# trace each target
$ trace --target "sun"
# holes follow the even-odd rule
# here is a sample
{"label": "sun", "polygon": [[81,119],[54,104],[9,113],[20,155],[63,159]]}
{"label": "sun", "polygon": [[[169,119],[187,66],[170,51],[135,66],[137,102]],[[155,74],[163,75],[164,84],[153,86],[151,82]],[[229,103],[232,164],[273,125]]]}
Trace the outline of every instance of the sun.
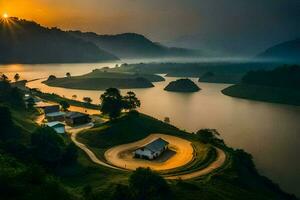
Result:
{"label": "sun", "polygon": [[7,13],[4,13],[3,16],[3,18],[8,18],[9,17]]}

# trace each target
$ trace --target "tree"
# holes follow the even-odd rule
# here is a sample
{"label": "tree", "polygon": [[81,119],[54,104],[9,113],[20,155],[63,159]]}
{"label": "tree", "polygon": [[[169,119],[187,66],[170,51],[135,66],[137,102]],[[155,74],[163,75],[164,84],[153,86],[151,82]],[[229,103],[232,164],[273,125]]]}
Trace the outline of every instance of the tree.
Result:
{"label": "tree", "polygon": [[34,107],[35,103],[34,99],[31,97],[27,100],[27,107],[28,109],[32,109]]}
{"label": "tree", "polygon": [[14,77],[15,82],[17,82],[20,78],[20,76],[17,72]]}
{"label": "tree", "polygon": [[171,195],[171,191],[168,184],[167,183],[164,178],[163,178],[159,175],[148,168],[138,168],[137,170],[133,172],[129,179],[129,187],[132,193],[133,197],[133,199],[140,200],[161,200],[170,199]]}
{"label": "tree", "polygon": [[70,72],[67,72],[66,75],[67,78],[71,78],[71,76]]}
{"label": "tree", "polygon": [[75,99],[73,100],[77,99],[77,95],[73,94],[75,95],[72,95],[72,99]]}
{"label": "tree", "polygon": [[63,110],[63,111],[67,111],[70,106],[70,104],[66,101],[61,101],[60,104]]}
{"label": "tree", "polygon": [[170,122],[170,118],[169,117],[165,117],[164,120],[164,122],[169,124]]}
{"label": "tree", "polygon": [[103,114],[108,114],[111,120],[112,120],[120,116],[121,112],[123,108],[123,102],[122,97],[119,90],[115,88],[109,88],[102,94],[100,98],[101,102],[101,107],[100,109]]}
{"label": "tree", "polygon": [[47,80],[48,81],[52,81],[56,79],[57,77],[53,75],[50,75]]}
{"label": "tree", "polygon": [[4,74],[1,75],[1,80],[5,82],[9,82],[9,81],[8,77]]}
{"label": "tree", "polygon": [[198,131],[197,130],[196,136],[197,134],[198,139],[202,142],[206,144],[209,143],[213,144],[214,143],[221,143],[219,142],[223,143],[224,142],[220,139],[219,138],[220,135],[216,129],[202,129]]}
{"label": "tree", "polygon": [[85,97],[84,96],[83,101],[89,104],[93,103],[92,102],[92,99],[89,97]]}
{"label": "tree", "polygon": [[78,157],[78,150],[75,144],[74,143],[70,143],[66,148],[63,156],[63,160],[65,164],[72,164],[76,162]]}
{"label": "tree", "polygon": [[123,97],[124,109],[132,111],[131,110],[137,109],[136,108],[140,107],[141,103],[139,99],[137,98],[135,93],[131,91],[127,92],[127,95]]}
{"label": "tree", "polygon": [[133,198],[131,194],[131,192],[128,186],[119,184],[117,184],[114,189],[113,196],[112,194],[111,200],[133,200]]}
{"label": "tree", "polygon": [[6,107],[2,106],[0,106],[0,117],[1,115],[0,125],[1,129],[0,134],[0,140],[6,141],[10,139],[14,139],[18,137],[19,135],[19,131],[15,126],[12,120],[12,118],[10,110]]}
{"label": "tree", "polygon": [[31,144],[33,151],[34,154],[39,161],[46,164],[53,165],[53,166],[58,164],[61,160],[63,156],[64,152],[65,144],[63,138],[55,132],[53,128],[47,127],[40,127],[32,134],[31,139]]}

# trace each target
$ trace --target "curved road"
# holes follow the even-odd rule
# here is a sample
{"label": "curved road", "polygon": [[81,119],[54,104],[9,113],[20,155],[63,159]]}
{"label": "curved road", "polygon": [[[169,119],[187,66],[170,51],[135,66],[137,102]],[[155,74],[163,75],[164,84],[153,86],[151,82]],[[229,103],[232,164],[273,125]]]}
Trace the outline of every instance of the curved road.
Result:
{"label": "curved road", "polygon": [[[177,175],[163,176],[167,179],[173,180],[176,179],[181,179],[183,180],[195,178],[201,176],[206,175],[219,168],[222,167],[226,160],[226,155],[224,151],[218,148],[216,148],[217,152],[217,159],[208,166],[205,168],[191,173],[179,175]],[[93,162],[99,165],[100,165],[114,169],[125,171],[127,170],[120,168],[119,168],[106,163],[97,158],[97,156],[84,144],[79,142],[76,138],[77,135],[80,131],[91,128],[94,124],[90,124],[85,126],[75,128],[71,128],[67,130],[67,131],[71,133],[71,139],[75,144],[77,146],[84,151],[91,160]]]}

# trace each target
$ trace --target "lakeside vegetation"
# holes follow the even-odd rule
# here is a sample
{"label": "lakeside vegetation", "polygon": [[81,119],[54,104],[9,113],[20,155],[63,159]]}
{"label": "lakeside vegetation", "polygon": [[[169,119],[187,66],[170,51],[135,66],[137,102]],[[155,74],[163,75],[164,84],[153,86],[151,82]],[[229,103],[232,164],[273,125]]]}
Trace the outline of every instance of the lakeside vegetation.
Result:
{"label": "lakeside vegetation", "polygon": [[109,72],[108,73],[106,69],[102,70],[97,69],[92,72],[81,76],[68,76],[64,78],[57,78],[54,76],[49,76],[48,80],[44,81],[43,83],[50,86],[57,87],[69,88],[74,89],[97,90],[104,90],[111,87],[122,89],[143,88],[150,88],[155,86],[151,83],[154,82],[164,81],[164,79],[160,76],[152,74],[129,73]]}
{"label": "lakeside vegetation", "polygon": [[276,103],[295,105],[300,106],[300,66],[296,65],[291,66],[287,66],[279,67],[273,70],[269,71],[262,70],[258,71],[252,71],[246,74],[243,78],[241,84],[237,84],[224,89],[222,93],[229,96],[248,99]]}

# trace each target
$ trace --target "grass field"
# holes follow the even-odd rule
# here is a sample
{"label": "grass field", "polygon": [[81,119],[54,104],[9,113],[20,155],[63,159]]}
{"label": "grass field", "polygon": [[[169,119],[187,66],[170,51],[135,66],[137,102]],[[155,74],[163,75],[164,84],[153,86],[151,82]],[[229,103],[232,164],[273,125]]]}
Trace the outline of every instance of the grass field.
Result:
{"label": "grass field", "polygon": [[89,90],[104,90],[108,88],[113,87],[121,89],[144,88],[149,88],[154,86],[152,82],[164,81],[164,78],[160,76],[152,74],[127,73],[112,72],[108,72],[100,70],[94,70],[93,72],[80,76],[69,77],[61,78],[57,78],[50,80],[42,82],[50,86],[67,88]]}

